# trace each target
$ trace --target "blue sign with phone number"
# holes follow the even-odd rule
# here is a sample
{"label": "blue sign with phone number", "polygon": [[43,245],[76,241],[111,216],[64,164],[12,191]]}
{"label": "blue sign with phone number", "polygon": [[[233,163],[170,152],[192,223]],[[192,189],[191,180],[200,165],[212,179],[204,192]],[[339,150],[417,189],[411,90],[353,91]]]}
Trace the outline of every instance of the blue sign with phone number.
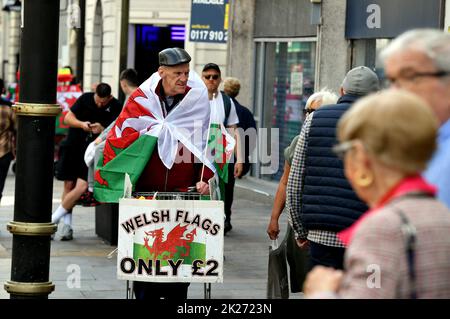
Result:
{"label": "blue sign with phone number", "polygon": [[192,0],[190,33],[189,36],[190,41],[195,42],[226,43],[228,39],[229,4],[229,0]]}

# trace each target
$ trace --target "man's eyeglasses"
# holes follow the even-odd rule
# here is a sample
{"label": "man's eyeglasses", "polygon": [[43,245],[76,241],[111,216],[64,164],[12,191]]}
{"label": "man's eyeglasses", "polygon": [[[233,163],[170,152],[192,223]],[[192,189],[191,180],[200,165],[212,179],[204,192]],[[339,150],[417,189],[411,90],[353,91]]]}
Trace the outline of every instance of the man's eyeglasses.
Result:
{"label": "man's eyeglasses", "polygon": [[332,149],[333,153],[337,155],[336,156],[342,160],[344,159],[346,153],[354,147],[355,143],[354,142],[356,141],[352,140],[351,141],[347,141],[334,146]]}
{"label": "man's eyeglasses", "polygon": [[438,78],[450,75],[450,71],[437,71],[433,72],[415,72],[407,73],[403,75],[401,75],[395,78],[391,77],[387,77],[387,80],[391,86],[397,83],[399,84],[402,82],[414,82],[416,79],[424,77],[436,77]]}
{"label": "man's eyeglasses", "polygon": [[213,74],[215,75],[205,75],[204,78],[208,80],[210,80],[212,78],[213,80],[217,80],[219,77],[219,75],[217,74]]}

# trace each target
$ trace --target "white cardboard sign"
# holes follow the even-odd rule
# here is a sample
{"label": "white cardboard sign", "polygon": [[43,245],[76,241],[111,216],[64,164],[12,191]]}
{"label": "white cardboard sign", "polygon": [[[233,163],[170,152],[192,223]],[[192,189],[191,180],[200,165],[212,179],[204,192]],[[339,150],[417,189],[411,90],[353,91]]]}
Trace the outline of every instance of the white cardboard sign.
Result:
{"label": "white cardboard sign", "polygon": [[146,200],[123,198],[119,203],[118,257],[117,262],[117,273],[118,279],[137,281],[164,282],[197,282],[210,283],[223,282],[223,248],[224,234],[223,230],[224,218],[224,209],[222,201],[208,200]]}

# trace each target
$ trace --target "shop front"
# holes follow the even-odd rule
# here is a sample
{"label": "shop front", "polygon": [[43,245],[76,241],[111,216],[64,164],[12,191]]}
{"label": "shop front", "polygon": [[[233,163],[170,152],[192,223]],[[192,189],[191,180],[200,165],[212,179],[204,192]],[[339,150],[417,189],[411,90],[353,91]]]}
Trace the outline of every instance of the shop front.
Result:
{"label": "shop front", "polygon": [[345,37],[351,41],[352,53],[352,67],[360,65],[365,65],[375,69],[375,70],[384,83],[384,78],[383,67],[378,59],[379,53],[391,40],[400,34],[408,30],[418,28],[435,28],[442,29],[444,24],[444,11],[445,1],[441,0],[398,0],[394,1],[384,0],[347,0]]}
{"label": "shop front", "polygon": [[[268,131],[267,138],[260,138],[258,147],[260,154],[258,154],[260,160],[255,168],[254,176],[268,180],[279,180],[283,171],[284,158],[283,151],[299,133],[303,122],[303,110],[307,99],[313,93],[315,81],[316,55],[316,27],[310,23],[310,15],[311,3],[307,1],[289,1],[285,0],[275,5],[270,1],[256,1],[254,38],[255,48],[254,113],[259,128]],[[272,159],[266,163],[260,158],[268,158]],[[261,152],[265,153],[270,156],[261,156]]]}

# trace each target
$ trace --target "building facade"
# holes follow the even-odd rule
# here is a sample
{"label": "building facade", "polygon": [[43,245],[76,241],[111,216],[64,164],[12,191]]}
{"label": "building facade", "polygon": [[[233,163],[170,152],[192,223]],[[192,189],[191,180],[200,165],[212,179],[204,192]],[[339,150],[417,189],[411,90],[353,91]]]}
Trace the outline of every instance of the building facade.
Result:
{"label": "building facade", "polygon": [[[435,27],[450,32],[450,0],[230,0],[230,14],[228,42],[224,44],[191,42],[188,37],[190,22],[192,0],[85,0],[85,12],[83,89],[88,92],[94,82],[106,82],[111,85],[115,96],[119,95],[119,73],[125,66],[137,69],[142,81],[158,68],[157,53],[162,49],[172,46],[182,46],[192,55],[192,68],[199,73],[205,63],[214,62],[220,65],[224,74],[234,76],[241,80],[242,86],[238,100],[253,111],[259,128],[268,128],[268,138],[277,141],[263,150],[263,144],[268,145],[267,141],[260,140],[258,145],[257,164],[252,174],[256,177],[271,180],[278,180],[283,170],[283,150],[300,130],[303,119],[303,107],[310,94],[316,90],[327,88],[337,92],[347,71],[355,66],[364,65],[373,68],[383,78],[383,68],[377,60],[377,54],[396,35],[407,29],[418,27]],[[0,36],[1,74],[7,83],[16,82],[16,75],[20,61],[19,51],[20,41],[20,11],[8,10],[4,6],[0,18]],[[75,69],[77,58],[77,28],[80,24],[77,9],[80,0],[60,0],[59,68],[69,64]],[[261,153],[269,152],[277,162],[263,163]],[[123,15],[124,2],[129,5],[129,15]],[[124,20],[129,32],[122,32]],[[125,58],[121,49],[125,45]],[[270,170],[261,169],[270,165]]]}
{"label": "building facade", "polygon": [[[222,66],[225,74],[227,59],[227,44],[191,43],[188,36],[190,21],[191,0],[183,0],[162,1],[154,0],[129,0],[129,16],[126,66],[136,69],[141,76],[141,80],[145,80],[150,74],[157,70],[158,64],[157,53],[162,49],[173,46],[184,47],[192,56],[191,66],[199,73],[205,63],[214,62]],[[103,81],[111,84],[114,93],[118,93],[119,88],[120,60],[120,50],[121,36],[120,32],[122,0],[86,0],[86,15],[84,88],[88,90],[92,83]]]}
{"label": "building facade", "polygon": [[[259,128],[266,128],[271,133],[266,137],[260,135],[257,166],[252,173],[255,177],[270,180],[278,180],[282,174],[284,161],[283,150],[300,131],[303,119],[303,108],[307,99],[312,92],[320,89],[327,88],[337,93],[346,73],[355,66],[365,65],[374,69],[383,79],[383,70],[377,58],[379,52],[394,37],[408,29],[423,27],[439,28],[450,32],[450,0],[292,0],[249,0],[232,2],[231,36],[228,45],[229,58],[228,69],[230,75],[240,78],[244,83],[239,99],[253,110]],[[278,165],[263,161],[269,152],[273,160],[278,160]],[[267,143],[270,138],[275,139],[278,143]]]}

